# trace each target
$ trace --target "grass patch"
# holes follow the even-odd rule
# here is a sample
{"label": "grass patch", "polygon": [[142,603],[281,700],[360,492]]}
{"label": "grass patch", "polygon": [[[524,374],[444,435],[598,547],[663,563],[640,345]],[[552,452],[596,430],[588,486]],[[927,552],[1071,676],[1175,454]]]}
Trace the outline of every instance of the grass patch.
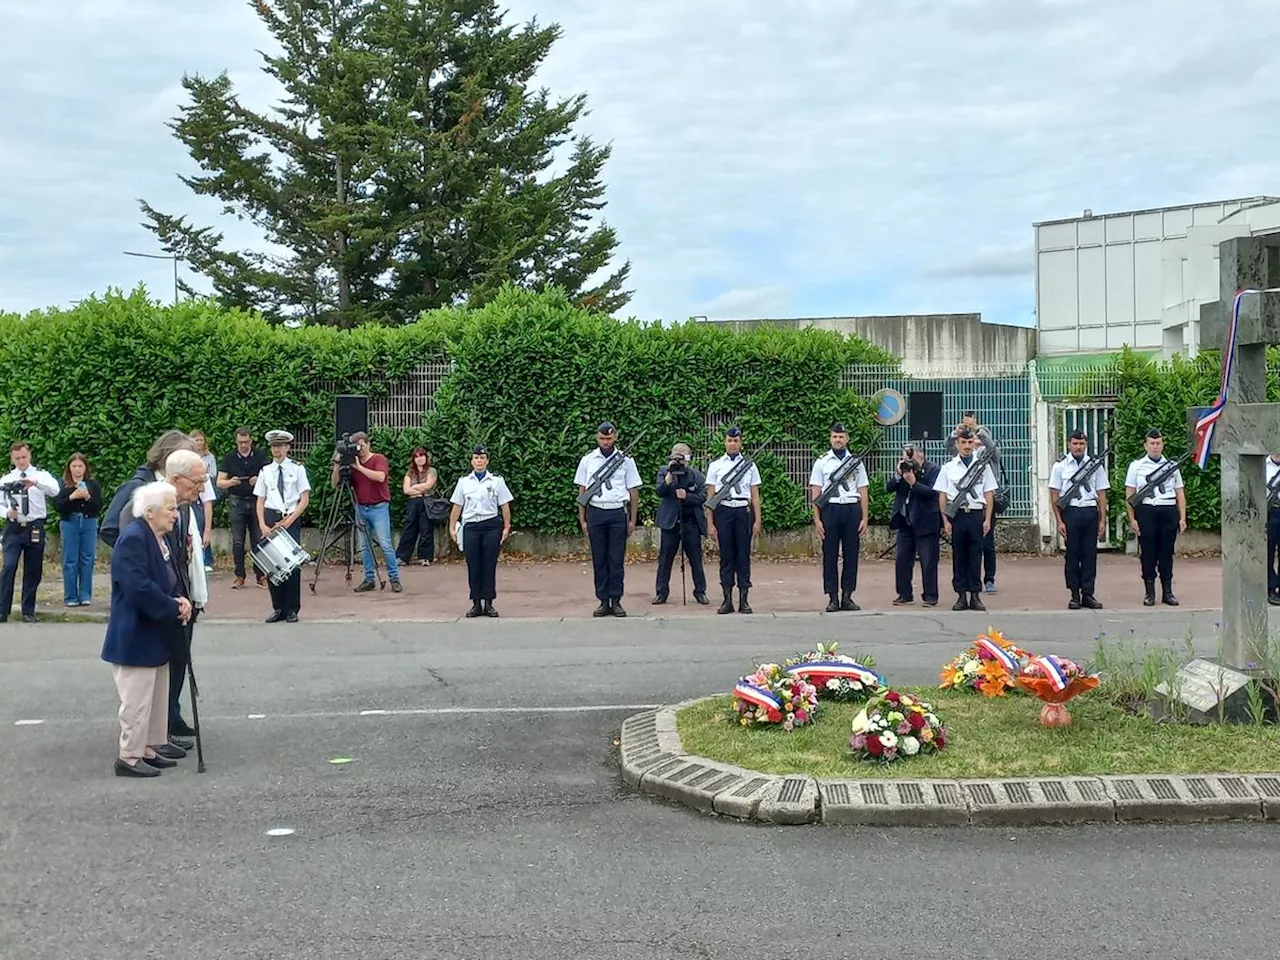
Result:
{"label": "grass patch", "polygon": [[853,761],[848,746],[851,724],[862,705],[823,702],[815,724],[788,733],[776,727],[742,727],[729,716],[732,697],[718,697],[681,710],[676,720],[685,751],[727,763],[774,774],[803,773],[817,777],[978,779],[982,778],[1157,773],[1270,772],[1280,771],[1280,726],[1259,724],[1194,726],[1156,721],[1124,710],[1100,690],[1080,696],[1068,705],[1073,721],[1069,728],[1044,728],[1039,721],[1040,701],[1020,694],[990,700],[976,694],[922,687],[900,689],[930,702],[948,730],[950,742],[940,754],[919,756],[884,765]]}

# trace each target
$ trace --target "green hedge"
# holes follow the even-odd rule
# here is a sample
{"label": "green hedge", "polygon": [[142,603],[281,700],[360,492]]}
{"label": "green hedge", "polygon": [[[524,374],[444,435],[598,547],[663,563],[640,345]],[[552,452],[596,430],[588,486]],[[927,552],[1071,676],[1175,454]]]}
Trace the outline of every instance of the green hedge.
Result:
{"label": "green hedge", "polygon": [[[1205,352],[1192,359],[1175,357],[1170,361],[1149,360],[1127,350],[1116,358],[1108,372],[1118,387],[1112,434],[1116,471],[1112,479],[1111,512],[1122,517],[1125,473],[1130,461],[1143,455],[1145,433],[1154,426],[1166,435],[1166,453],[1175,459],[1188,450],[1187,407],[1211,405],[1219,390],[1222,358],[1218,352]],[[1190,463],[1182,471],[1186,486],[1189,528],[1217,530],[1220,526],[1220,463],[1215,454],[1203,472]],[[1280,347],[1268,351],[1268,401],[1280,403]]]}
{"label": "green hedge", "polygon": [[[140,292],[85,300],[73,309],[0,316],[0,379],[19,386],[0,399],[0,437],[28,439],[38,463],[55,473],[73,450],[88,454],[108,493],[133,472],[156,435],[174,426],[205,431],[219,456],[231,448],[235,428],[247,424],[259,438],[271,427],[312,428],[320,441],[306,462],[314,485],[327,484],[334,392],[361,392],[375,399],[419,362],[448,357],[453,366],[418,429],[372,431],[374,446],[392,461],[396,516],[400,513],[399,478],[415,443],[431,448],[447,489],[469,466],[469,448],[479,440],[491,445],[494,469],[506,476],[516,497],[513,521],[518,528],[567,533],[576,531],[575,463],[594,442],[595,425],[606,418],[620,425],[623,446],[645,430],[636,458],[644,480],[643,513],[652,515],[654,474],[678,439],[702,450],[721,451],[720,438],[703,427],[703,413],[738,412],[750,447],[776,431],[821,453],[831,420],[846,419],[856,448],[874,436],[870,402],[840,387],[841,370],[851,363],[893,363],[893,358],[866,343],[824,331],[762,327],[740,334],[718,325],[687,323],[668,327],[620,321],[574,308],[561,293],[534,294],[510,288],[481,310],[438,310],[405,327],[285,329],[202,300],[163,307]],[[788,480],[777,457],[761,458],[766,527],[783,530],[807,524],[803,487]],[[318,488],[309,520],[322,520],[330,494]]]}

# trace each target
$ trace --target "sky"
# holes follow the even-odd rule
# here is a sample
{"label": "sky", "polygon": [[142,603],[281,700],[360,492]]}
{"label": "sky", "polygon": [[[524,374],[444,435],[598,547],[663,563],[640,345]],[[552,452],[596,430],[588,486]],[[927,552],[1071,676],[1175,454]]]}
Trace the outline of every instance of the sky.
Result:
{"label": "sky", "polygon": [[[1280,4],[1272,0],[645,0],[510,0],[509,19],[561,23],[564,33],[536,80],[560,96],[586,92],[591,111],[578,129],[612,146],[605,217],[620,232],[619,256],[632,260],[634,299],[622,313],[648,319],[854,316],[977,311],[990,322],[1034,325],[1033,221],[1280,192]],[[178,111],[183,72],[210,75],[227,70],[248,106],[266,107],[275,93],[256,53],[270,40],[243,0],[0,0],[0,197],[0,311],[23,312],[142,282],[158,297],[172,297],[172,264],[126,256],[125,252],[161,252],[141,223],[137,200],[220,227],[237,246],[257,242],[251,230],[221,217],[217,203],[194,197],[176,177],[196,168],[165,125]]]}

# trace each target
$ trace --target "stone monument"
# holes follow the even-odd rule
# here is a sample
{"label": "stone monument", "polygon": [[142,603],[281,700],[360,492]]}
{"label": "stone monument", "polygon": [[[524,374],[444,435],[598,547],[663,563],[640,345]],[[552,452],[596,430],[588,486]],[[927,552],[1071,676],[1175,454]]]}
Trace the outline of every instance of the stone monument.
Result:
{"label": "stone monument", "polygon": [[[1251,679],[1273,679],[1276,663],[1268,664],[1269,634],[1265,550],[1267,512],[1263,458],[1280,447],[1280,404],[1266,403],[1267,346],[1280,343],[1280,233],[1223,240],[1219,246],[1220,300],[1201,309],[1201,343],[1204,348],[1224,350],[1237,291],[1257,291],[1241,298],[1235,360],[1228,385],[1228,398],[1216,427],[1213,448],[1220,458],[1223,607],[1221,626],[1221,662],[1197,660],[1180,669],[1172,693],[1194,717],[1241,719]],[[1187,413],[1193,441],[1196,411]],[[1162,684],[1158,692],[1167,697],[1170,691]]]}

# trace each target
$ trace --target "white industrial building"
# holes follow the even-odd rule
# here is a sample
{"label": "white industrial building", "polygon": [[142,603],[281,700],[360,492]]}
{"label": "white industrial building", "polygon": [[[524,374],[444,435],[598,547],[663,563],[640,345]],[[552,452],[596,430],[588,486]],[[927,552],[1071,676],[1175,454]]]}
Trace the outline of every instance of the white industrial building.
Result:
{"label": "white industrial building", "polygon": [[1169,357],[1176,353],[1191,357],[1200,349],[1199,306],[1219,300],[1218,245],[1221,240],[1280,230],[1280,197],[1257,197],[1094,216],[1088,209],[1080,218],[1038,222],[1035,227],[1037,350],[1038,357],[1108,353],[1127,346]]}

